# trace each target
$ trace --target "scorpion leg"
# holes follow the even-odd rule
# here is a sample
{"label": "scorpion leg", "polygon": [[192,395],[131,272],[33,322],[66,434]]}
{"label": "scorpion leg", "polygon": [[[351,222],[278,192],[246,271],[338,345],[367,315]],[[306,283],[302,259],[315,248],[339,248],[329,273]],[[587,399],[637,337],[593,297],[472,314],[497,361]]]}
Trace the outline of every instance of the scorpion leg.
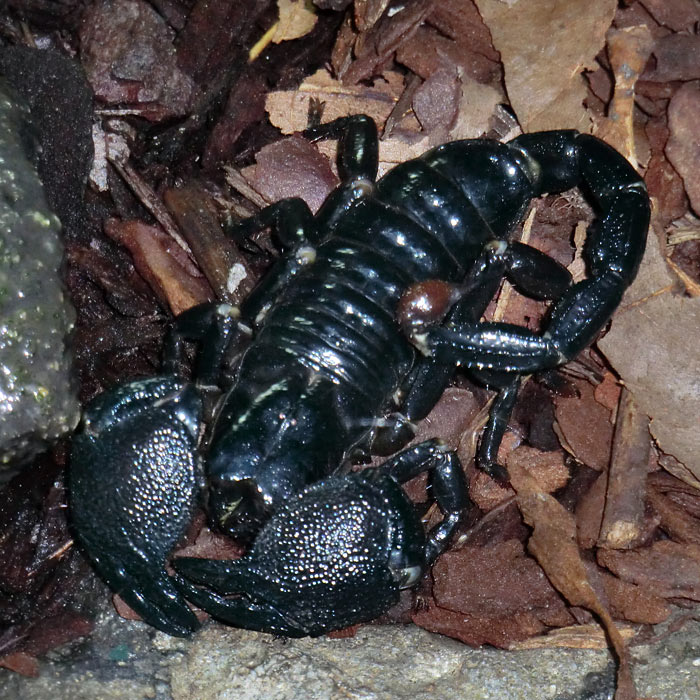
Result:
{"label": "scorpion leg", "polygon": [[287,253],[278,260],[242,306],[242,313],[257,325],[282,291],[303,267],[314,262],[315,254],[314,247],[331,234],[335,225],[355,202],[373,192],[378,166],[378,139],[375,122],[364,115],[354,115],[307,128],[302,134],[311,141],[339,138],[338,169],[342,184],[332,192],[314,218],[304,201],[297,198],[282,200],[265,208],[252,217],[236,225],[229,233],[236,237],[246,237],[264,228],[271,228]]}
{"label": "scorpion leg", "polygon": [[301,245],[312,245],[318,242],[315,237],[315,227],[313,223],[313,215],[305,201],[300,198],[287,198],[267,206],[248,218],[237,222],[227,230],[227,234],[239,242],[267,228],[271,229],[283,250],[287,251]]}
{"label": "scorpion leg", "polygon": [[330,235],[339,220],[341,220],[350,207],[359,200],[374,193],[378,166],[378,138],[376,125],[373,120],[365,115],[353,115],[339,118],[330,122],[310,127],[301,134],[312,141],[328,139],[339,139],[337,165],[341,183],[328,197],[316,215],[315,222],[318,230]]}
{"label": "scorpion leg", "polygon": [[401,484],[426,471],[431,471],[431,487],[434,498],[444,516],[442,521],[429,532],[425,550],[425,562],[428,567],[444,551],[470,502],[465,476],[458,457],[441,440],[431,439],[404,450],[391,458],[374,470],[378,478],[389,476]]}
{"label": "scorpion leg", "polygon": [[[567,269],[533,247],[517,243],[492,241],[487,244],[462,285],[451,285],[452,297],[457,299],[447,318],[451,324],[475,324],[480,318],[501,282],[504,273],[510,278],[519,290],[526,294],[540,298],[552,298],[560,295],[571,285],[571,276]],[[423,419],[435,404],[451,379],[456,365],[452,357],[446,361],[433,357],[420,358],[406,381],[406,394],[399,412],[390,415],[377,433],[371,449],[379,454],[390,454],[408,442],[414,433],[412,421]],[[505,471],[495,463],[494,445],[497,451],[504,432],[517,390],[518,381],[512,388],[513,379],[506,374],[490,372],[480,374],[477,378],[485,384],[497,387],[501,393],[494,404],[493,413],[482,437],[479,462],[487,472],[502,479]],[[432,322],[441,321],[443,316],[439,309]],[[425,317],[421,317],[420,323],[424,323]]]}
{"label": "scorpion leg", "polygon": [[251,217],[237,223],[226,232],[237,240],[244,239],[261,230],[269,228],[281,246],[283,253],[274,263],[241,306],[242,315],[256,326],[261,323],[267,311],[279,295],[288,285],[301,269],[315,260],[315,246],[319,241],[316,232],[320,230],[315,224],[312,214],[304,200],[297,198],[289,198],[270,205]]}
{"label": "scorpion leg", "polygon": [[509,419],[512,412],[520,385],[520,375],[512,376],[506,373],[485,373],[484,382],[492,386],[499,386],[498,391],[490,410],[488,421],[481,436],[477,453],[477,463],[481,469],[494,479],[503,482],[509,481],[507,471],[497,460],[499,448],[506,430]]}
{"label": "scorpion leg", "polygon": [[[411,371],[404,381],[399,393],[401,397],[398,410],[383,418],[374,433],[371,449],[372,453],[380,455],[390,455],[405,446],[415,435],[415,422],[424,419],[435,405],[449,383],[455,371],[454,361],[445,362],[429,357],[419,357]],[[493,255],[494,246],[490,246],[485,249],[472,267],[463,285],[452,285],[454,305],[449,312],[449,319],[477,322],[501,283],[504,269],[504,260]],[[437,309],[434,321],[441,321],[444,315],[444,309]]]}
{"label": "scorpion leg", "polygon": [[338,156],[338,171],[342,181],[347,182],[357,179],[363,179],[373,182],[376,178],[378,167],[378,136],[375,122],[366,115],[352,115],[338,118],[330,122],[309,127],[301,134],[312,141],[331,139],[339,139]]}
{"label": "scorpion leg", "polygon": [[181,375],[182,371],[185,341],[199,341],[200,347],[194,372],[199,387],[217,387],[223,359],[236,334],[248,337],[252,332],[246,325],[239,322],[240,312],[238,308],[227,304],[211,303],[203,303],[187,310],[178,315],[170,327],[165,339],[163,357],[163,370],[165,374]]}

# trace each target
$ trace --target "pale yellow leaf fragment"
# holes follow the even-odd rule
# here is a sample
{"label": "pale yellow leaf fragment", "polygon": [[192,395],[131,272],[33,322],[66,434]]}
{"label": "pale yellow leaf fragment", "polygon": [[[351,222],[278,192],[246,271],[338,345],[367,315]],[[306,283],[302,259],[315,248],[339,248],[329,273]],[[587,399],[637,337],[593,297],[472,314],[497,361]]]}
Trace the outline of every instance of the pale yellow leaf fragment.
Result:
{"label": "pale yellow leaf fragment", "polygon": [[590,117],[582,104],[587,92],[581,72],[594,66],[594,59],[604,45],[606,32],[611,24],[617,5],[616,0],[539,0],[535,2],[520,2],[510,5],[498,0],[475,0],[480,12],[491,33],[495,48],[500,52],[504,66],[506,90],[513,108],[524,131],[528,132],[551,129],[572,128],[590,132]]}
{"label": "pale yellow leaf fragment", "polygon": [[289,40],[297,39],[309,33],[314,27],[317,21],[317,17],[314,11],[314,7],[311,0],[278,0],[279,18],[275,32],[271,40],[274,44]]}
{"label": "pale yellow leaf fragment", "polygon": [[[592,649],[606,650],[609,644],[604,629],[596,624],[592,623],[585,625],[577,625],[556,629],[548,633],[511,644],[509,648],[513,650],[559,648]],[[617,627],[623,639],[629,641],[633,639],[639,630],[633,625],[623,626],[618,623]]]}

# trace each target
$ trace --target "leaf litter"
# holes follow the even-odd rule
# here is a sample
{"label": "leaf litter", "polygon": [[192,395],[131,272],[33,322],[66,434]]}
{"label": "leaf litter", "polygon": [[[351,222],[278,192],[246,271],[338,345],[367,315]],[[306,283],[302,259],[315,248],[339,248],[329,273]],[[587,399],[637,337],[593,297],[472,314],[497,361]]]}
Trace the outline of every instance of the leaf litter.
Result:
{"label": "leaf litter", "polygon": [[[298,194],[315,210],[335,183],[334,143],[308,144],[297,134],[306,127],[310,110],[321,103],[324,121],[350,113],[368,113],[384,131],[380,148],[381,172],[446,140],[485,136],[508,139],[523,131],[566,127],[596,133],[624,153],[644,173],[654,204],[654,222],[641,271],[603,338],[556,377],[527,382],[499,456],[509,468],[511,486],[504,488],[473,467],[475,438],[485,419],[490,394],[460,375],[419,429],[419,437],[440,436],[457,450],[466,467],[474,504],[453,549],[441,557],[419,591],[420,607],[405,604],[385,618],[408,620],[472,644],[488,643],[507,648],[601,645],[600,621],[619,661],[617,699],[635,697],[626,648],[645,627],[675,617],[679,608],[698,600],[700,521],[698,302],[700,283],[697,165],[697,6],[690,0],[641,0],[620,6],[611,0],[527,3],[451,0],[400,5],[383,0],[258,1],[235,7],[223,1],[168,4],[159,14],[141,0],[120,0],[121,5],[152,27],[148,32],[128,31],[111,2],[94,0],[65,20],[63,42],[84,66],[98,102],[104,138],[119,134],[123,167],[103,159],[101,181],[104,228],[68,240],[68,285],[78,310],[78,370],[85,400],[115,383],[157,368],[160,335],[169,315],[207,298],[236,299],[257,280],[277,253],[264,231],[251,247],[222,242],[230,222],[280,198]],[[592,214],[577,193],[536,200],[522,236],[581,275],[580,234]],[[486,315],[540,329],[546,322],[546,306],[521,297],[505,287]],[[3,647],[6,666],[30,673],[35,650],[23,635]],[[49,6],[31,16],[27,28],[46,43],[56,43],[56,17]],[[114,265],[128,272],[124,290],[109,275]],[[210,538],[202,536],[187,551],[212,549]],[[408,488],[418,502],[425,500],[425,483]],[[0,599],[0,620],[8,621],[8,601]],[[119,333],[95,333],[112,325]],[[131,259],[112,240],[129,248]]]}

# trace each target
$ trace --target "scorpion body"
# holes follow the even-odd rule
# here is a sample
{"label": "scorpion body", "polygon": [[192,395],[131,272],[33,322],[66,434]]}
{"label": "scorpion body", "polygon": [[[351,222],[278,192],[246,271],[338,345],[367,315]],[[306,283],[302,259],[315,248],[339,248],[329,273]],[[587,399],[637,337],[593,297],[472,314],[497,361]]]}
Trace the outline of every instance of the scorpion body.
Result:
{"label": "scorpion body", "polygon": [[[620,154],[593,137],[568,131],[524,135],[506,145],[486,139],[448,143],[393,169],[377,182],[377,127],[361,115],[310,128],[305,134],[312,139],[339,137],[339,185],[314,218],[301,200],[284,200],[240,226],[239,236],[269,225],[275,229],[285,254],[241,308],[241,322],[223,306],[191,310],[177,320],[171,354],[176,356],[181,338],[200,340],[207,379],[215,378],[224,352],[234,334],[254,333],[237,366],[234,382],[217,409],[205,454],[211,519],[218,528],[252,545],[248,555],[235,562],[175,559],[176,576],[168,576],[162,564],[188,524],[199,490],[199,443],[202,403],[197,389],[171,373],[107,393],[86,410],[84,431],[75,441],[71,478],[73,520],[78,536],[103,576],[150,623],[172,634],[186,634],[197,625],[182,596],[230,624],[293,636],[318,634],[379,615],[397,600],[399,589],[414,584],[450,540],[468,503],[463,473],[456,457],[435,440],[406,449],[376,469],[354,474],[341,473],[354,451],[368,445],[387,454],[410,440],[412,422],[427,414],[459,364],[499,390],[477,459],[490,474],[504,478],[495,456],[523,373],[548,370],[568,361],[593,340],[617,307],[642,258],[650,208],[642,180]],[[507,240],[534,196],[584,185],[598,213],[587,240],[588,279],[573,285],[566,269],[533,248]],[[555,299],[548,328],[541,335],[507,324],[478,321],[504,274],[526,295]],[[427,469],[432,473],[432,492],[445,517],[427,536],[398,484]],[[95,461],[109,462],[107,477],[97,475]],[[106,480],[108,496],[93,496]],[[397,412],[382,420],[393,401]]]}

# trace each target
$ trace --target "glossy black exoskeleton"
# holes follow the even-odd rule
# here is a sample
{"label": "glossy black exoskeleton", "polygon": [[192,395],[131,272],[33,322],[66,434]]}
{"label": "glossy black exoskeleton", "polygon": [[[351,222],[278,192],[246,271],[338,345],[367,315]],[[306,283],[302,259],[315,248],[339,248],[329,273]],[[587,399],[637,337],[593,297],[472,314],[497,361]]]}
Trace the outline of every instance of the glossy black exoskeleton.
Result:
{"label": "glossy black exoskeleton", "polygon": [[[397,167],[377,181],[377,129],[369,118],[357,115],[305,131],[311,139],[339,137],[340,184],[314,217],[301,200],[284,200],[238,226],[240,237],[271,226],[285,252],[238,312],[222,305],[190,310],[177,319],[164,376],[120,388],[97,399],[86,411],[83,433],[76,438],[70,480],[72,516],[77,535],[106,581],[151,624],[171,634],[186,634],[197,626],[185,597],[231,625],[292,636],[316,635],[376,616],[396,602],[400,588],[412,585],[446,546],[468,501],[463,474],[455,456],[433,440],[402,451],[374,471],[342,475],[341,468],[356,449],[371,444],[375,451],[389,453],[410,440],[412,421],[427,415],[459,364],[499,391],[477,455],[481,467],[502,478],[496,455],[522,374],[551,369],[565,363],[593,341],[612,314],[635,275],[644,251],[650,205],[642,180],[620,154],[596,138],[571,131],[526,134],[506,144],[483,139],[448,143]],[[211,521],[225,532],[252,543],[248,555],[235,562],[183,558],[174,560],[176,575],[168,576],[163,563],[185,529],[200,490],[198,446],[202,434],[200,387],[216,380],[226,348],[238,336],[253,336],[235,367],[235,380],[218,405],[204,449]],[[533,248],[507,239],[534,196],[582,185],[597,212],[585,247],[589,278],[574,285],[567,270]],[[514,325],[480,322],[481,315],[504,275],[524,294],[554,300],[548,327],[541,336]],[[433,494],[445,517],[426,537],[398,483],[430,470]],[[184,339],[197,339],[201,345],[197,386],[178,380],[172,370]]]}

